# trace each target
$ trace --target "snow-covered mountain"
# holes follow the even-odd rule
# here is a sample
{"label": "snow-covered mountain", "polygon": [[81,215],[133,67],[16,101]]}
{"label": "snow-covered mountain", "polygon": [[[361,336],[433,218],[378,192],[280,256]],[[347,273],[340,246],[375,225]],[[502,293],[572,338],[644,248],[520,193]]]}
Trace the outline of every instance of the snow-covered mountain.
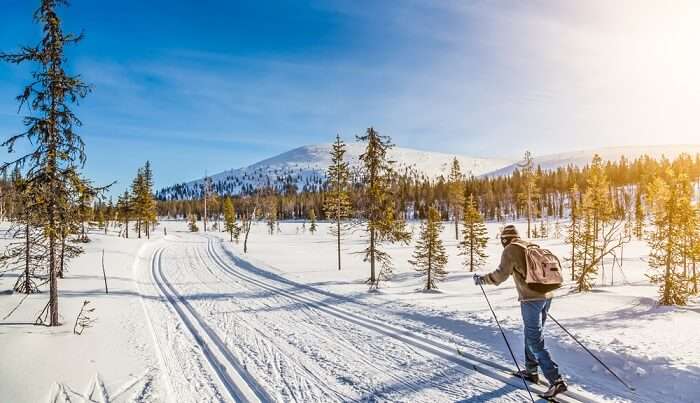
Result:
{"label": "snow-covered mountain", "polygon": [[[605,161],[614,161],[618,160],[623,156],[631,160],[635,159],[644,155],[657,159],[663,156],[673,159],[682,153],[686,153],[693,156],[700,153],[700,145],[662,145],[658,146],[633,146],[611,147],[577,151],[539,156],[534,156],[533,163],[535,167],[539,166],[544,170],[550,170],[571,165],[574,166],[582,167],[590,163],[594,155],[597,154]],[[487,176],[501,176],[510,175],[517,167],[517,162],[484,174]]]}
{"label": "snow-covered mountain", "polygon": [[[242,168],[228,170],[211,176],[212,190],[219,194],[236,194],[248,191],[261,186],[272,186],[280,190],[293,185],[298,190],[318,189],[325,181],[325,172],[330,163],[330,154],[331,144],[302,146]],[[395,168],[400,172],[412,172],[435,179],[441,175],[448,176],[452,159],[456,157],[460,163],[463,173],[478,176],[502,167],[514,161],[508,160],[481,158],[395,147],[389,151],[389,158],[396,161]],[[166,188],[158,192],[158,197],[166,199],[199,197],[204,179],[200,179]],[[349,143],[347,147],[346,158],[352,169],[359,167],[359,156],[364,152],[364,143]]]}
{"label": "snow-covered mountain", "polygon": [[[300,147],[242,168],[228,170],[211,176],[213,191],[219,194],[237,194],[250,191],[263,186],[271,186],[278,190],[293,187],[299,191],[319,189],[325,181],[325,172],[330,162],[330,144],[319,144]],[[395,147],[390,152],[389,157],[396,162],[395,167],[400,173],[413,172],[430,178],[447,177],[452,159],[456,157],[460,162],[463,173],[479,176],[502,176],[511,174],[517,167],[517,162],[512,160],[481,158]],[[633,160],[645,154],[653,158],[665,157],[672,159],[682,153],[694,155],[700,153],[700,145],[666,145],[662,146],[631,146],[602,148],[546,155],[534,157],[534,165],[546,170],[572,165],[581,167],[589,164],[596,153],[604,160],[617,161],[623,156]],[[165,188],[158,192],[158,197],[164,199],[185,199],[201,197],[203,178]],[[362,143],[352,143],[347,145],[346,160],[350,163],[351,169],[357,169],[359,165],[359,157],[365,149]]]}

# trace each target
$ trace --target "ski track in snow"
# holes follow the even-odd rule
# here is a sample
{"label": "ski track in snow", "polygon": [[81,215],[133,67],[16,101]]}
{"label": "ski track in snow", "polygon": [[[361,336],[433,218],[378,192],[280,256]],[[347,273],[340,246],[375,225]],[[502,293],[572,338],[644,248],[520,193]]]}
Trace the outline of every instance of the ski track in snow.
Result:
{"label": "ski track in snow", "polygon": [[248,262],[237,257],[212,238],[187,236],[167,242],[152,254],[149,280],[159,292],[151,300],[165,304],[149,303],[149,318],[154,324],[154,339],[162,351],[164,371],[178,401],[231,401],[332,402],[349,401],[390,402],[483,401],[520,402],[530,400],[517,380],[495,369],[476,368],[474,362],[459,356],[453,347],[394,324],[388,325],[380,306],[374,307],[377,312],[348,310],[345,297],[336,298],[307,286],[266,276]]}

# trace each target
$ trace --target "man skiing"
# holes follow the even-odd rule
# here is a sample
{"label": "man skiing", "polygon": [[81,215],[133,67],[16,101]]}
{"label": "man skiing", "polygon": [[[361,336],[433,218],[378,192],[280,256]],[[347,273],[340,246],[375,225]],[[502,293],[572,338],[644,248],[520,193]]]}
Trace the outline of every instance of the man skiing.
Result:
{"label": "man skiing", "polygon": [[567,390],[567,386],[559,371],[558,366],[552,359],[544,343],[543,329],[553,296],[552,292],[543,292],[535,290],[526,282],[527,267],[525,247],[521,246],[526,242],[521,241],[515,225],[506,225],[500,235],[501,242],[504,248],[498,269],[486,275],[474,275],[475,285],[487,284],[498,285],[504,282],[512,273],[521,306],[521,311],[524,327],[526,364],[524,370],[520,371],[517,375],[535,384],[539,381],[538,366],[542,369],[544,375],[551,386],[541,397],[551,398]]}

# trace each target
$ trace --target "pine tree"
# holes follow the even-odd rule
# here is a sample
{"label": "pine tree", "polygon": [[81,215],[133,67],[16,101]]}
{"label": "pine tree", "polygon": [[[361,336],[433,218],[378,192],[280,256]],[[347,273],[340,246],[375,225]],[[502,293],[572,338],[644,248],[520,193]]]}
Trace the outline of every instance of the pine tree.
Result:
{"label": "pine tree", "polygon": [[106,225],[104,210],[103,208],[98,208],[96,214],[96,221],[98,229],[106,229],[107,223]]}
{"label": "pine tree", "polygon": [[579,233],[583,241],[584,248],[582,265],[576,276],[577,288],[578,292],[590,290],[598,273],[598,265],[602,262],[603,256],[606,252],[602,250],[600,241],[606,225],[613,219],[613,207],[611,201],[608,180],[601,157],[596,154],[593,158],[587,181],[587,188],[583,198],[582,210],[583,230]]}
{"label": "pine tree", "polygon": [[324,204],[324,211],[327,217],[331,222],[331,234],[336,238],[337,244],[337,250],[338,270],[341,270],[341,242],[343,226],[342,221],[350,217],[352,209],[349,195],[350,185],[350,174],[348,162],[344,161],[344,156],[346,152],[346,145],[337,134],[336,141],[332,146],[331,153],[331,163],[327,169],[328,189]]}
{"label": "pine tree", "polygon": [[151,228],[157,224],[157,207],[154,196],[153,187],[153,173],[150,162],[147,160],[143,168],[143,185],[141,197],[142,201],[142,213],[143,215],[142,220],[145,225],[145,230],[147,238],[150,239]]}
{"label": "pine tree", "polygon": [[462,239],[458,245],[461,250],[459,254],[464,257],[463,264],[471,272],[480,267],[485,263],[488,256],[486,252],[486,248],[488,240],[488,232],[483,217],[478,210],[476,203],[471,193],[464,204],[463,219]]}
{"label": "pine tree", "polygon": [[150,239],[150,226],[157,222],[157,215],[155,201],[153,195],[152,185],[153,181],[152,176],[152,171],[148,160],[144,167],[138,169],[137,174],[132,183],[132,188],[131,192],[133,196],[132,204],[135,221],[135,227],[139,239],[143,233]]}
{"label": "pine tree", "polygon": [[[95,189],[85,180],[77,178],[73,181],[77,192],[77,196],[75,216],[74,216],[77,221],[80,228],[80,236],[79,238],[81,242],[87,242],[89,241],[87,236],[86,225],[92,218],[93,213],[92,206],[93,199],[97,196]],[[66,228],[61,237],[63,241],[70,231],[69,225]]]}
{"label": "pine tree", "polygon": [[232,200],[230,197],[226,197],[224,201],[224,223],[225,229],[230,235],[230,241],[236,240],[238,243],[238,238],[240,234],[240,228],[236,221],[236,215],[234,205]]}
{"label": "pine tree", "polygon": [[578,270],[582,270],[581,266],[582,260],[576,258],[581,257],[580,249],[581,249],[581,211],[577,199],[579,192],[578,187],[575,183],[571,188],[569,197],[570,203],[570,222],[567,228],[567,235],[565,241],[567,244],[571,245],[571,251],[569,257],[565,259],[569,262],[571,270],[571,280],[575,281],[575,274]]}
{"label": "pine tree", "polygon": [[[380,247],[383,242],[393,243],[397,242],[408,243],[410,239],[410,234],[406,229],[405,221],[395,213],[395,202],[392,197],[393,161],[388,160],[387,151],[393,146],[388,136],[382,136],[370,126],[364,136],[358,136],[358,140],[366,143],[365,151],[360,157],[362,174],[363,192],[364,216],[366,223],[364,231],[368,234],[368,246],[361,252],[370,264],[370,276],[367,282],[372,290],[378,288],[380,280],[388,279],[392,271],[391,256]],[[381,271],[377,275],[376,268],[377,262],[381,267]]]}
{"label": "pine tree", "polygon": [[269,235],[274,235],[277,221],[278,217],[276,199],[271,196],[266,199],[266,211],[268,231]]}
{"label": "pine tree", "polygon": [[440,215],[436,208],[430,206],[427,219],[421,225],[420,234],[413,255],[413,259],[408,262],[415,267],[417,271],[424,275],[426,279],[425,290],[432,290],[437,288],[436,284],[445,278],[448,273],[444,270],[448,261],[448,257],[441,239],[440,234],[442,230],[442,224],[440,220]]}
{"label": "pine tree", "polygon": [[132,217],[133,211],[132,200],[131,196],[128,191],[125,191],[118,199],[116,208],[118,216],[118,220],[123,224],[124,228],[124,237],[129,239],[129,224]]}
{"label": "pine tree", "polygon": [[12,166],[29,166],[26,172],[27,180],[31,182],[41,194],[37,206],[37,224],[44,232],[48,252],[49,302],[36,321],[44,324],[43,314],[48,313],[48,326],[59,326],[58,287],[58,252],[60,245],[61,217],[68,217],[71,188],[70,179],[75,169],[84,165],[85,160],[84,145],[79,135],[74,129],[82,124],[71,109],[71,104],[76,103],[90,92],[90,87],[81,81],[80,76],[70,76],[65,69],[66,59],[63,46],[78,43],[83,36],[63,33],[60,19],[56,12],[58,6],[67,4],[66,0],[43,0],[34,15],[34,21],[42,27],[43,37],[38,46],[26,46],[17,54],[0,53],[0,60],[18,64],[27,62],[38,64],[38,69],[32,73],[32,81],[18,98],[21,107],[26,106],[33,115],[25,117],[24,123],[27,128],[25,132],[8,138],[3,144],[12,153],[18,140],[26,138],[33,149],[23,156],[2,166],[3,171]]}
{"label": "pine tree", "polygon": [[545,239],[549,238],[549,226],[547,222],[543,219],[540,222],[539,232],[540,238]]}
{"label": "pine tree", "polygon": [[309,211],[308,217],[310,222],[310,225],[309,230],[312,235],[317,231],[316,216],[316,214],[315,209],[311,208]]}
{"label": "pine tree", "polygon": [[527,234],[528,238],[531,238],[531,223],[533,219],[534,210],[533,199],[538,192],[537,185],[536,187],[537,178],[534,171],[533,158],[530,151],[526,151],[524,157],[523,162],[519,163],[517,167],[521,168],[524,179],[524,189],[522,195],[525,200],[527,216]]}
{"label": "pine tree", "polygon": [[644,232],[644,226],[645,214],[644,209],[642,203],[642,192],[641,185],[637,185],[635,193],[635,203],[634,210],[635,216],[634,233],[637,239],[642,239]]}
{"label": "pine tree", "polygon": [[456,157],[454,157],[452,163],[448,181],[448,201],[453,217],[455,229],[455,239],[459,240],[459,224],[460,216],[464,203],[464,177],[461,171],[460,164]]}
{"label": "pine tree", "polygon": [[15,240],[9,243],[0,259],[0,266],[7,271],[17,270],[21,273],[18,277],[13,288],[16,292],[27,294],[39,292],[38,284],[35,280],[45,269],[47,255],[45,239],[41,230],[35,225],[36,221],[33,192],[32,184],[25,181],[22,177],[19,169],[15,169],[12,175],[11,183],[10,202],[13,207],[13,222],[7,232]]}
{"label": "pine tree", "polygon": [[685,305],[689,296],[685,275],[679,269],[683,264],[683,241],[686,236],[684,222],[693,211],[691,203],[691,197],[692,193],[689,180],[685,174],[677,175],[670,167],[666,174],[667,180],[657,177],[651,184],[649,194],[653,201],[652,210],[652,223],[653,229],[647,233],[647,238],[650,248],[649,265],[653,272],[648,276],[652,282],[660,285],[659,292],[659,303],[663,305]]}

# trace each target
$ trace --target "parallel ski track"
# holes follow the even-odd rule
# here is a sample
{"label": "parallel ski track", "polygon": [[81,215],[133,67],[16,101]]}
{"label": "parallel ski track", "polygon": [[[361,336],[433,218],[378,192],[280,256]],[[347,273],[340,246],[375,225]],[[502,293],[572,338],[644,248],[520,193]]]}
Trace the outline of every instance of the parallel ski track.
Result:
{"label": "parallel ski track", "polygon": [[[224,272],[241,280],[254,284],[263,289],[283,295],[290,299],[313,306],[319,310],[354,324],[401,341],[430,354],[473,370],[481,374],[519,389],[524,389],[522,381],[511,374],[511,369],[480,357],[463,352],[459,354],[454,346],[450,346],[443,343],[413,334],[411,331],[352,313],[343,309],[328,305],[322,301],[309,297],[291,293],[282,288],[236,270],[227,263],[216,250],[212,239],[208,238],[207,250],[210,257]],[[569,391],[557,397],[559,401],[567,403],[598,403],[598,401],[582,394],[573,391]],[[244,265],[254,266],[246,261],[236,257],[227,252],[231,257],[237,266]],[[545,388],[540,385],[528,385],[533,393],[545,393]]]}
{"label": "parallel ski track", "polygon": [[[313,383],[331,395],[333,395],[341,401],[354,401],[354,399],[334,389],[325,383],[325,381],[319,377],[312,371],[303,365],[300,366],[308,378],[313,380]],[[193,248],[194,256],[210,274],[216,278],[219,282],[224,283],[231,281],[228,279],[220,275],[226,276],[226,273],[216,272],[211,269],[200,253],[198,248]],[[253,323],[245,322],[245,324],[249,329],[257,334],[260,339],[264,340],[275,348],[280,348],[275,343],[271,336],[266,332],[256,327]],[[217,290],[200,279],[200,283],[204,286],[215,292]],[[280,350],[277,354],[284,354]],[[296,401],[300,401],[300,399],[293,398]],[[292,388],[288,386],[291,392]],[[239,327],[241,324],[239,321]]]}
{"label": "parallel ski track", "polygon": [[151,269],[154,283],[158,288],[197,343],[206,359],[227,391],[232,401],[239,402],[271,402],[274,400],[252,378],[228,349],[223,341],[201,318],[186,299],[179,294],[163,274],[162,269],[162,255],[165,248],[158,248],[153,255]]}

